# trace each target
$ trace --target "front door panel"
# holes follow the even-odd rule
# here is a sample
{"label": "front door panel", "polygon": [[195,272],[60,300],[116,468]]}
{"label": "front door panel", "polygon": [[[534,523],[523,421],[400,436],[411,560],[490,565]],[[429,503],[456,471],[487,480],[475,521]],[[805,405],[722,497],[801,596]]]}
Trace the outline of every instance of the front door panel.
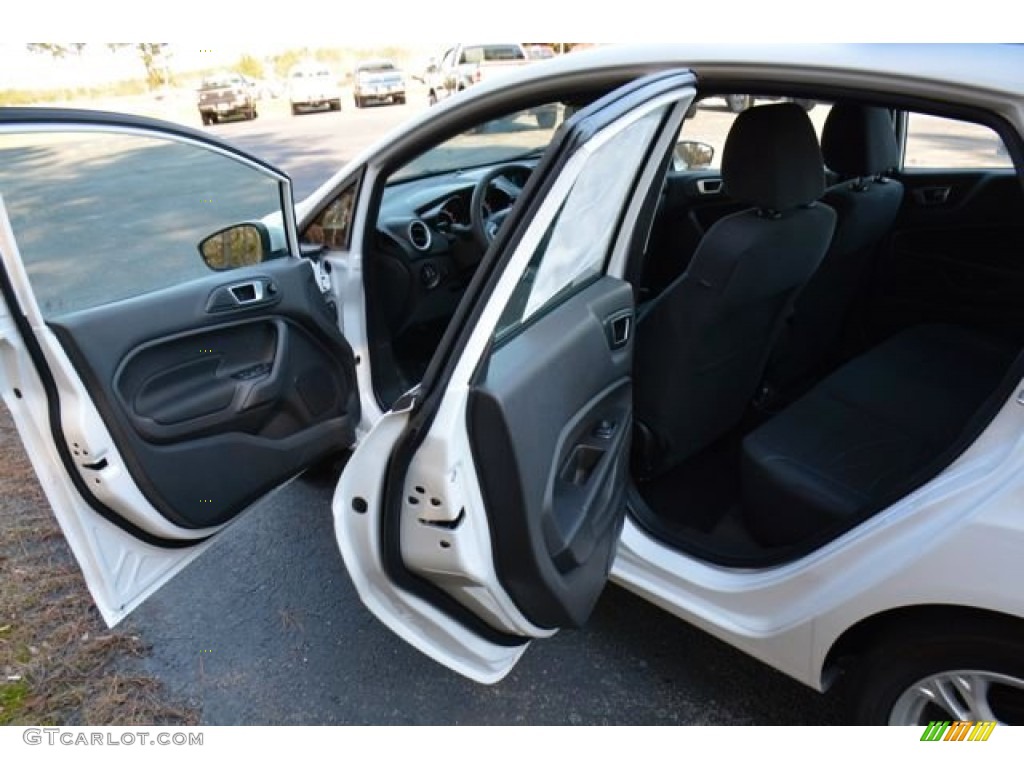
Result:
{"label": "front door panel", "polygon": [[[351,447],[359,413],[353,353],[339,331],[325,276],[298,255],[290,181],[282,172],[210,136],[181,126],[137,117],[70,110],[0,109],[0,365],[0,388],[53,509],[103,617],[113,625],[181,569],[232,519],[251,503],[322,456]],[[209,251],[198,246],[217,232]]]}

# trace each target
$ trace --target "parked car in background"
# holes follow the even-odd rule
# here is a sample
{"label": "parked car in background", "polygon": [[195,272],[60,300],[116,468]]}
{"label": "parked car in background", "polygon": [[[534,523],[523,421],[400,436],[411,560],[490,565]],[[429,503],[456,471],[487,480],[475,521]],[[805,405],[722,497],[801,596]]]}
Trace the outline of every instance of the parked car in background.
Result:
{"label": "parked car in background", "polygon": [[235,73],[219,73],[204,78],[197,93],[197,105],[202,122],[204,126],[217,123],[225,119],[234,118],[255,119],[258,115],[256,104],[257,94],[254,84],[241,74]]}
{"label": "parked car in background", "polygon": [[553,58],[556,54],[553,48],[547,45],[531,45],[526,47],[526,52],[529,59],[534,60],[541,60]]}
{"label": "parked car in background", "polygon": [[404,104],[406,100],[406,81],[404,72],[395,66],[392,61],[383,59],[360,62],[353,71],[353,97],[356,108],[361,108],[371,103],[381,103]]}
{"label": "parked car in background", "polygon": [[298,64],[289,71],[287,86],[292,115],[299,115],[300,111],[326,107],[333,111],[341,110],[341,90],[336,76],[326,65],[314,62]]}
{"label": "parked car in background", "polygon": [[428,79],[428,100],[431,105],[452,94],[484,81],[495,74],[528,64],[529,60],[525,48],[519,43],[465,44],[461,43],[445,51],[440,64]]}

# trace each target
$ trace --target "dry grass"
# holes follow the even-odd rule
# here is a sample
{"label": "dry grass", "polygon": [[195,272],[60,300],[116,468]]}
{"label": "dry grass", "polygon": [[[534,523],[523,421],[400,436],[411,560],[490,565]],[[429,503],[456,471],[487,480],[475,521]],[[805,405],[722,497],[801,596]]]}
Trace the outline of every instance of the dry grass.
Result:
{"label": "dry grass", "polygon": [[196,724],[197,713],[169,701],[159,681],[133,672],[131,659],[143,656],[148,650],[140,638],[125,632],[108,630],[93,605],[81,576],[27,460],[6,408],[0,408],[0,725],[75,725]]}

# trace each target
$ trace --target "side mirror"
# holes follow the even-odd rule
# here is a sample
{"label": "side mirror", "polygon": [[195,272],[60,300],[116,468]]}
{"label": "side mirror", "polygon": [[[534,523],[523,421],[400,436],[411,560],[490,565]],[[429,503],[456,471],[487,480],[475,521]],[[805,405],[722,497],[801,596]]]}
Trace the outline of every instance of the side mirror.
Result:
{"label": "side mirror", "polygon": [[713,146],[703,142],[685,140],[677,143],[674,152],[675,166],[676,170],[697,170],[709,167],[713,161],[715,151]]}
{"label": "side mirror", "polygon": [[214,271],[223,271],[245,266],[255,265],[268,259],[271,253],[271,241],[269,231],[265,225],[259,222],[249,222],[230,226],[214,233],[200,242],[198,249],[205,264]]}

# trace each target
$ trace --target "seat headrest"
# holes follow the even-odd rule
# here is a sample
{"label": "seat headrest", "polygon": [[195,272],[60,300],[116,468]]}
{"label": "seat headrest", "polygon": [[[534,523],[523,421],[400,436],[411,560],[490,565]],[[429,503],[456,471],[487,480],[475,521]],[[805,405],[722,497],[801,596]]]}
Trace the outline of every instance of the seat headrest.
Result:
{"label": "seat headrest", "polygon": [[739,114],[732,126],[724,145],[721,170],[726,193],[735,200],[773,211],[781,211],[810,203],[820,198],[825,190],[823,158],[813,126],[804,110],[795,104],[787,102],[753,107]]}
{"label": "seat headrest", "polygon": [[847,103],[837,103],[832,108],[824,125],[821,142],[823,155],[826,165],[841,176],[852,177],[875,176],[897,166],[899,158],[899,150],[891,117],[887,109]]}

